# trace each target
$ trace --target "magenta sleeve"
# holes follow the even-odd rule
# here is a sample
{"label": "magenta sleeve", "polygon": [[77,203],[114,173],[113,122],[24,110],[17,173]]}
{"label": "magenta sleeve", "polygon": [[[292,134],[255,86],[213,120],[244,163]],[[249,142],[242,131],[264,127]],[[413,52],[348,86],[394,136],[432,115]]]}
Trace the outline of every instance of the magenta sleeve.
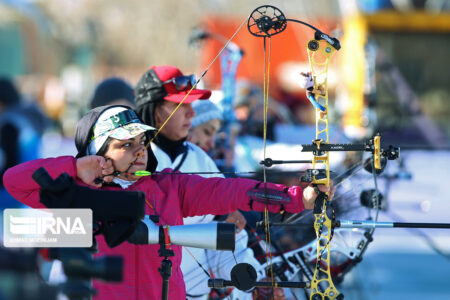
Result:
{"label": "magenta sleeve", "polygon": [[[246,211],[253,210],[260,211],[264,211],[265,204],[253,200],[252,207],[250,207],[250,200],[246,193],[259,183],[253,180],[240,178],[205,178],[194,175],[179,175],[172,175],[174,181],[179,181],[179,194],[181,201],[181,206],[184,217],[209,214],[226,214],[240,209]],[[287,188],[286,192],[290,198],[290,202],[284,205],[284,208],[287,212],[296,213],[300,212],[305,209],[302,201],[302,188],[298,186]],[[286,186],[279,184],[267,183],[267,187],[281,191],[285,190]],[[281,207],[280,205],[268,205],[269,212],[279,212]]]}
{"label": "magenta sleeve", "polygon": [[4,185],[6,189],[14,198],[22,203],[34,208],[45,208],[39,201],[39,186],[32,178],[32,174],[41,167],[44,167],[53,179],[54,179],[64,172],[73,177],[76,178],[76,158],[69,156],[64,156],[55,158],[41,159],[34,160],[20,164],[9,169],[5,173],[3,177]]}

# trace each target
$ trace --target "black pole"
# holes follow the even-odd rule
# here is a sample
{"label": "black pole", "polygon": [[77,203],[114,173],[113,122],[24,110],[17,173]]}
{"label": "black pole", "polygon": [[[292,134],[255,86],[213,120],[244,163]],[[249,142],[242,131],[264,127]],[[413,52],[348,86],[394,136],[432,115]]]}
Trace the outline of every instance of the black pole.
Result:
{"label": "black pole", "polygon": [[[273,282],[273,283],[269,281],[270,282],[255,282],[251,285],[254,287],[263,287],[286,288],[309,288],[311,283],[307,282],[299,282],[279,281]],[[236,286],[233,281],[226,280],[222,279],[209,279],[208,282],[208,287],[213,288],[223,288],[231,286],[235,287]]]}
{"label": "black pole", "polygon": [[[336,220],[332,226],[336,228],[418,228],[441,229],[450,229],[450,223],[431,223],[409,222],[381,222],[371,221],[363,220],[365,221],[345,220]],[[311,223],[269,223],[270,226],[289,227],[311,227],[314,225]],[[257,227],[265,226],[265,221],[257,222]]]}
{"label": "black pole", "polygon": [[312,163],[312,161],[310,160],[274,160],[270,158],[266,158],[265,160],[260,161],[260,163],[258,163],[267,167],[271,167],[272,165],[279,164],[303,164]]}
{"label": "black pole", "polygon": [[172,273],[172,262],[167,257],[174,256],[174,252],[170,248],[170,244],[166,244],[166,239],[164,230],[164,226],[159,226],[159,240],[160,248],[158,252],[160,257],[165,257],[161,262],[161,268],[158,269],[160,274],[162,278],[162,287],[161,300],[168,300],[169,279]]}
{"label": "black pole", "polygon": [[283,281],[280,281],[276,282],[257,282],[253,285],[256,287],[266,287],[285,288],[308,288],[310,287],[310,283],[308,282],[295,282]]}
{"label": "black pole", "polygon": [[159,271],[162,277],[163,284],[162,285],[162,294],[161,299],[164,300],[168,300],[168,295],[169,281],[172,271],[172,262],[167,258],[169,257],[165,257],[162,261],[161,263],[161,267]]}
{"label": "black pole", "polygon": [[448,223],[418,223],[398,222],[393,222],[393,227],[404,228],[442,228],[440,229],[450,228],[450,224]]}

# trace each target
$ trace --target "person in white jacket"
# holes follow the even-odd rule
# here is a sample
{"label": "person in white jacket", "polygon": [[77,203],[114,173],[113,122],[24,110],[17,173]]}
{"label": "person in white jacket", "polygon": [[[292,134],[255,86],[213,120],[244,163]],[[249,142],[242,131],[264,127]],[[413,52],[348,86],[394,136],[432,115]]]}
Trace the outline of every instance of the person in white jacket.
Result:
{"label": "person in white jacket", "polygon": [[[183,173],[200,172],[211,173],[200,175],[206,177],[223,177],[214,162],[202,148],[186,140],[191,126],[216,119],[221,120],[221,114],[217,107],[213,106],[208,115],[196,115],[191,103],[199,99],[203,100],[209,98],[211,91],[194,89],[175,113],[165,125],[151,146],[158,162],[157,171],[169,168]],[[247,247],[248,236],[246,231],[242,230],[245,225],[245,219],[238,211],[228,216],[227,221],[235,223],[237,228],[236,245],[234,253],[227,251],[217,251],[183,247],[183,255],[181,267],[185,280],[188,299],[207,299],[210,289],[206,284],[209,278],[199,264],[213,277],[230,279],[230,271],[237,263],[246,262],[257,268],[260,264],[254,257],[253,251]],[[151,68],[140,80],[135,91],[137,113],[146,124],[160,128],[195,82],[193,77],[184,75],[177,68],[169,66],[160,66]],[[216,216],[210,215],[184,218],[184,224],[203,223],[212,222]],[[232,299],[253,299],[251,294],[234,289]],[[259,279],[265,276],[262,271],[258,275]]]}

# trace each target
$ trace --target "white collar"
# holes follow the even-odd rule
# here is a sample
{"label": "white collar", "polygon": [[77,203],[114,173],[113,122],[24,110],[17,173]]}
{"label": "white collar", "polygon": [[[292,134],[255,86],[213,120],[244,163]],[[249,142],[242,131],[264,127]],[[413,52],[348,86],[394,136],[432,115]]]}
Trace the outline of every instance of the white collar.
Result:
{"label": "white collar", "polygon": [[113,180],[113,182],[121,186],[122,189],[126,189],[137,181],[138,180],[132,181],[125,180],[115,177]]}

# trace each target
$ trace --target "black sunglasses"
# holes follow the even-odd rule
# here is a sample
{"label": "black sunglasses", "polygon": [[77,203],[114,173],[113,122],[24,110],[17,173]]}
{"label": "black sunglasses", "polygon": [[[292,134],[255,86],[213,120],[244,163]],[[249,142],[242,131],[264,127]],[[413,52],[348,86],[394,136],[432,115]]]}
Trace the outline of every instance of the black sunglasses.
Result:
{"label": "black sunglasses", "polygon": [[162,84],[173,83],[178,91],[184,91],[189,88],[193,88],[191,87],[194,86],[196,82],[196,79],[194,75],[184,75],[178,77],[172,78],[166,81],[162,82]]}

